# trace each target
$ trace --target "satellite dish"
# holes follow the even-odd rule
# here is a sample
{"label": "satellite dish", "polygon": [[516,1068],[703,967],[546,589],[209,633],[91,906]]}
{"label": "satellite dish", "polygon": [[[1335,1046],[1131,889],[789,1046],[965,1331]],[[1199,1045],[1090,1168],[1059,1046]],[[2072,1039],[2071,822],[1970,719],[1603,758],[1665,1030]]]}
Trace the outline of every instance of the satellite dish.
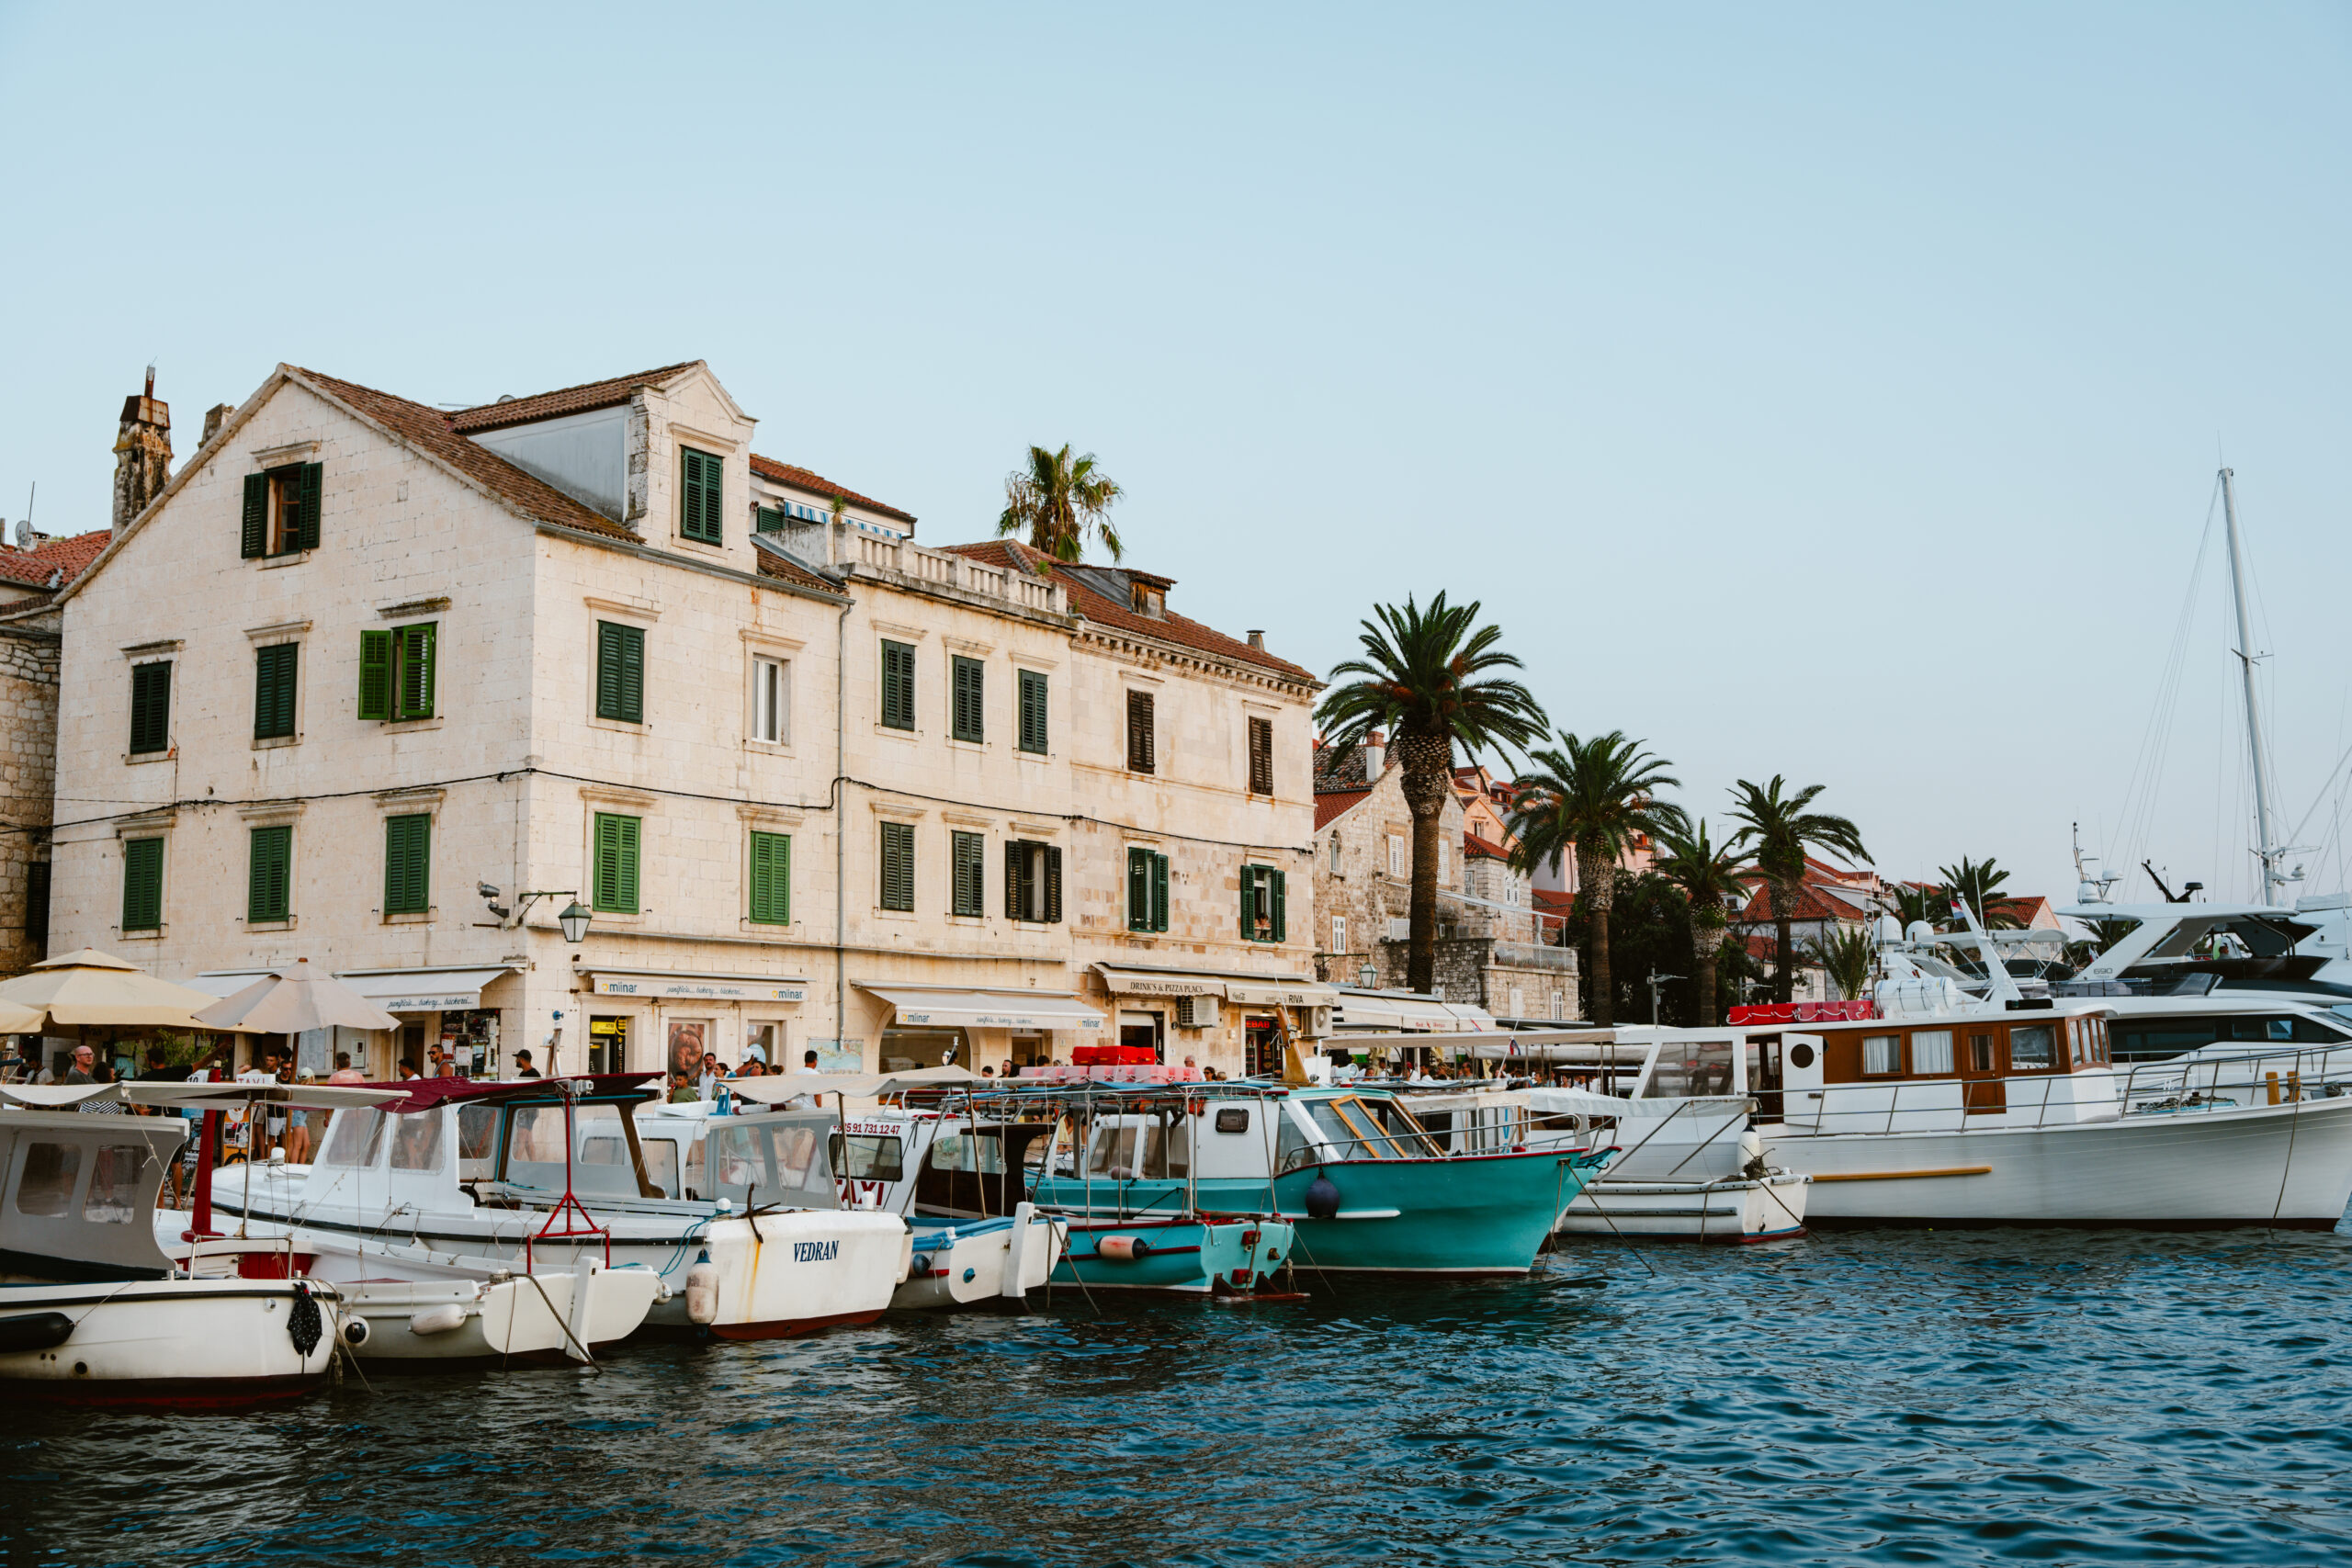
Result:
{"label": "satellite dish", "polygon": [[1925,946],[1932,944],[1936,939],[1936,933],[1930,924],[1924,920],[1914,920],[1906,929],[1905,933],[1906,941],[1915,945]]}

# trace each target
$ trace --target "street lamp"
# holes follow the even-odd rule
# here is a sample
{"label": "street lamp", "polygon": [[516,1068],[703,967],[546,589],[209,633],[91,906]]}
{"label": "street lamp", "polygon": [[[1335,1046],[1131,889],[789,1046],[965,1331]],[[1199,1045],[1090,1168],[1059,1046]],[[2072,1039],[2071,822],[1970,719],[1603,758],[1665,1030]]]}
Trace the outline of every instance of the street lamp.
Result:
{"label": "street lamp", "polygon": [[1659,1020],[1659,988],[1665,983],[1679,980],[1685,977],[1672,975],[1660,975],[1653,968],[1647,981],[1651,1003],[1652,1027],[1657,1027]]}
{"label": "street lamp", "polygon": [[1358,966],[1357,976],[1360,987],[1366,989],[1374,988],[1378,972],[1375,964],[1369,961]]}
{"label": "street lamp", "polygon": [[580,904],[575,897],[558,916],[558,922],[568,944],[576,946],[582,941],[592,921],[591,912]]}
{"label": "street lamp", "polygon": [[571,900],[556,918],[567,944],[577,946],[584,938],[593,919],[592,912],[578,901],[575,890],[550,890],[526,891],[518,895],[512,914],[494,902],[499,889],[483,883],[479,889],[493,914],[500,916],[501,925],[522,926],[531,905],[539,899],[562,897]]}

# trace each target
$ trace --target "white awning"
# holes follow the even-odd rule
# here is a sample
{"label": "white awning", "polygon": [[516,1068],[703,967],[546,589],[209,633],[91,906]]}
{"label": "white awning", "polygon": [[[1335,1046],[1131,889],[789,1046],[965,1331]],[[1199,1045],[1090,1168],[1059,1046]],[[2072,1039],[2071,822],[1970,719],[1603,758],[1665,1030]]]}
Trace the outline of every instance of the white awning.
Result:
{"label": "white awning", "polygon": [[479,1009],[481,990],[490,982],[513,971],[510,965],[475,968],[450,968],[338,973],[335,977],[390,1013],[413,1013]]}
{"label": "white awning", "polygon": [[266,968],[204,972],[180,983],[222,1000],[270,975],[274,972]]}
{"label": "white awning", "polygon": [[1104,1025],[1104,1014],[1068,994],[983,991],[879,985],[858,982],[861,988],[892,1006],[899,1027],[1100,1031]]}
{"label": "white awning", "polygon": [[594,995],[655,999],[774,1002],[800,1002],[806,999],[808,982],[804,977],[705,972],[593,969],[583,966],[575,973],[590,981]]}
{"label": "white awning", "polygon": [[1337,995],[1333,1023],[1335,1031],[1349,1032],[1371,1030],[1456,1032],[1494,1031],[1493,1017],[1475,1005],[1448,1003],[1419,997],[1370,994],[1343,990]]}
{"label": "white awning", "polygon": [[1179,970],[1140,969],[1100,964],[1093,966],[1114,995],[1150,997],[1220,996],[1239,1005],[1306,1007],[1333,1005],[1340,998],[1336,987],[1302,976]]}

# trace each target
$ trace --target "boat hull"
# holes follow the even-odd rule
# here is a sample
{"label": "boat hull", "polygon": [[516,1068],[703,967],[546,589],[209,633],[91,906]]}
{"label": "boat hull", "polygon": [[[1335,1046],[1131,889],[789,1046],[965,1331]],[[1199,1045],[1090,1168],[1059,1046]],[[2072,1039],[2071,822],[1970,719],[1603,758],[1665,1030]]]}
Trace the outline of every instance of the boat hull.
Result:
{"label": "boat hull", "polygon": [[1702,1182],[1592,1181],[1561,1215],[1558,1235],[1630,1237],[1738,1243],[1790,1238],[1804,1234],[1810,1182],[1804,1176],[1781,1172],[1763,1180],[1738,1179]]}
{"label": "boat hull", "polygon": [[[0,1387],[15,1397],[87,1404],[226,1408],[299,1396],[320,1388],[329,1372],[339,1322],[335,1292],[301,1281],[166,1279],[104,1284],[12,1285],[0,1289],[0,1336],[14,1321],[54,1314],[71,1321],[70,1332],[50,1347],[0,1350]],[[288,1328],[306,1295],[319,1313],[316,1340],[304,1351]]]}
{"label": "boat hull", "polygon": [[[1053,1219],[1023,1204],[1020,1216],[968,1221],[919,1217],[910,1221],[915,1237],[910,1274],[891,1297],[891,1310],[946,1310],[998,1304],[1019,1305],[1028,1292],[1046,1287],[1061,1258],[1062,1234]],[[1018,1277],[1008,1290],[1007,1269],[1017,1269]],[[1021,1243],[1015,1258],[1015,1236]]]}
{"label": "boat hull", "polygon": [[[471,1363],[580,1360],[634,1334],[666,1288],[650,1269],[549,1271],[502,1280],[372,1281],[342,1285],[346,1321],[364,1320],[368,1330],[353,1350],[368,1364],[421,1369]],[[456,1326],[442,1326],[433,1319],[453,1310],[461,1316]]]}
{"label": "boat hull", "polygon": [[1770,1162],[1814,1177],[1808,1213],[1814,1223],[2055,1224],[2164,1228],[2255,1225],[2333,1229],[2352,1196],[2352,1097],[2241,1109],[2137,1114],[2117,1120],[2033,1128],[1804,1134],[1770,1125],[1759,1129]]}
{"label": "boat hull", "polygon": [[1153,1292],[1203,1296],[1254,1293],[1266,1285],[1292,1253],[1293,1228],[1281,1220],[1175,1218],[1137,1219],[1074,1215],[1066,1219],[1067,1247],[1051,1277],[1054,1283],[1101,1291]]}
{"label": "boat hull", "polygon": [[[1561,1213],[1580,1192],[1594,1169],[1589,1157],[1550,1149],[1426,1160],[1358,1160],[1293,1170],[1276,1179],[1273,1186],[1280,1213],[1296,1226],[1298,1267],[1317,1271],[1511,1277],[1527,1273]],[[1337,1216],[1320,1220],[1308,1214],[1308,1190],[1318,1175],[1327,1177],[1340,1191]],[[1203,1206],[1214,1209],[1217,1201],[1204,1182]],[[1262,1203],[1265,1186],[1254,1183],[1256,1197]]]}

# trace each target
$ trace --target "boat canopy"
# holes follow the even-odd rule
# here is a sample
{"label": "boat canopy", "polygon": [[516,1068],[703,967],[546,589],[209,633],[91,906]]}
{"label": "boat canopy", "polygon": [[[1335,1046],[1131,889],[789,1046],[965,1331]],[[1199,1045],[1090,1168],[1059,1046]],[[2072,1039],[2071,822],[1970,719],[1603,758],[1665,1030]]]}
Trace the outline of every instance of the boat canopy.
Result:
{"label": "boat canopy", "polygon": [[[76,1111],[11,1111],[0,1116],[0,1171],[5,1171],[5,1194],[0,1194],[0,1247],[12,1272],[55,1280],[123,1280],[164,1277],[172,1266],[155,1240],[153,1214],[166,1168],[186,1137],[187,1124],[179,1119],[82,1115]],[[112,1089],[112,1085],[37,1087]]]}
{"label": "boat canopy", "polygon": [[567,1095],[562,1084],[578,1086],[571,1094],[581,1100],[643,1099],[651,1093],[648,1086],[662,1075],[652,1072],[567,1075],[561,1078],[534,1078],[497,1080],[443,1077],[351,1087],[390,1092],[379,1100],[389,1113],[408,1114],[455,1102],[537,1100],[560,1100]]}
{"label": "boat canopy", "polygon": [[999,1080],[985,1078],[954,1064],[892,1073],[848,1074],[798,1073],[726,1080],[729,1096],[773,1106],[804,1095],[813,1099],[829,1094],[865,1099],[969,1083],[996,1089]]}

